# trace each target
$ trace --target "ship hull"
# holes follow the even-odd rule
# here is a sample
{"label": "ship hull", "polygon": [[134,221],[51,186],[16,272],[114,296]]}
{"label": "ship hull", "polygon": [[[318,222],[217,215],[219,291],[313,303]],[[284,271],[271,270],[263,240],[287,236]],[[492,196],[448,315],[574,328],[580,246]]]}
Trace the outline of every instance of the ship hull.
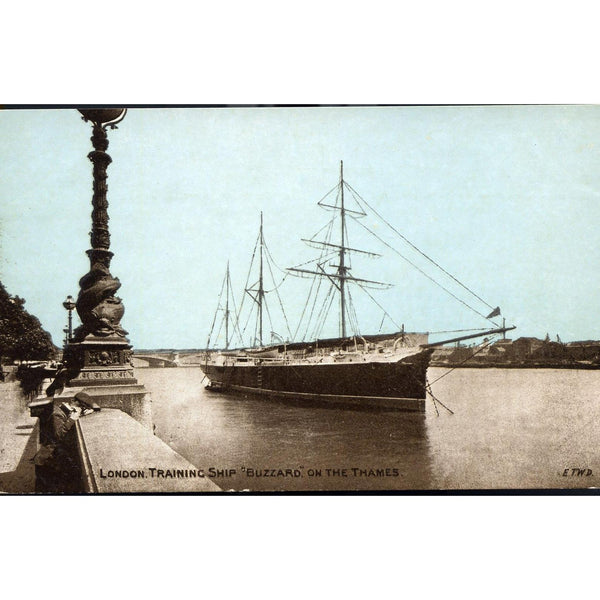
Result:
{"label": "ship hull", "polygon": [[262,396],[270,398],[282,398],[296,401],[319,402],[353,406],[366,406],[413,412],[425,412],[426,377],[431,351],[425,351],[395,362],[348,362],[328,364],[302,363],[238,364],[220,365],[208,363],[201,368],[212,384],[209,389],[220,391]]}

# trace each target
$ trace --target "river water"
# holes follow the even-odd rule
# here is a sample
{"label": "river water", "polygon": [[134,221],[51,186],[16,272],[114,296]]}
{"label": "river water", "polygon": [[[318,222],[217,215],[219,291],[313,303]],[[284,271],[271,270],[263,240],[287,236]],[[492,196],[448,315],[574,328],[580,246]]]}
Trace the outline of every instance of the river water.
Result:
{"label": "river water", "polygon": [[157,435],[197,467],[209,474],[212,470],[214,482],[224,490],[423,490],[569,488],[600,486],[600,400],[599,395],[600,371],[533,369],[457,369],[449,373],[442,368],[430,368],[428,375],[435,396],[455,414],[449,412],[429,399],[425,416],[397,412],[333,408],[262,399],[251,399],[205,391],[200,368],[136,368],[136,375],[151,393]]}

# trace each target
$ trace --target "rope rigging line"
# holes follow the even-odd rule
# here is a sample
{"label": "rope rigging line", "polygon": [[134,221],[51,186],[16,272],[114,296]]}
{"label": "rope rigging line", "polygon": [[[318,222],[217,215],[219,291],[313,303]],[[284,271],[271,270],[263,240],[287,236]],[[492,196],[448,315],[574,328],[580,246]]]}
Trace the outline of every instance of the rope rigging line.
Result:
{"label": "rope rigging line", "polygon": [[[263,290],[265,294],[267,294],[272,292],[276,292],[276,294],[278,290],[282,285],[290,273],[286,273],[282,280],[272,288],[267,290]],[[271,275],[273,279],[273,283],[275,283],[273,275],[269,261],[266,261],[268,266],[270,270]]]}
{"label": "rope rigging line", "polygon": [[400,325],[398,325],[392,317],[374,297],[369,293],[365,287],[357,283],[357,284],[369,297],[383,312],[384,316],[381,323],[379,331],[381,331],[381,327],[383,326],[383,322],[386,316],[391,320],[395,327],[401,329]]}
{"label": "rope rigging line", "polygon": [[444,377],[452,372],[461,365],[465,363],[470,360],[479,353],[491,345],[495,340],[495,334],[493,334],[490,340],[484,344],[475,352],[459,363],[455,366],[451,368],[434,380],[428,385],[433,385]]}
{"label": "rope rigging line", "polygon": [[[309,329],[312,325],[314,328],[313,322],[313,318],[314,312],[316,308],[319,297],[320,290],[323,282],[323,279],[319,277],[315,277],[314,280],[318,280],[317,288],[314,295],[312,308],[307,322],[304,335],[302,339],[304,340],[308,335]],[[327,293],[325,300],[326,301],[328,297]],[[323,305],[322,303],[321,310],[322,310]],[[319,317],[317,317],[318,322]],[[331,293],[331,290],[328,291]]]}
{"label": "rope rigging line", "polygon": [[[434,407],[436,412],[436,416],[439,417],[440,415],[435,398],[434,399],[432,395],[433,405]],[[427,393],[427,389],[426,387],[426,391]]]}
{"label": "rope rigging line", "polygon": [[263,302],[264,306],[266,310],[269,323],[270,332],[274,330],[273,322],[271,316],[271,315],[268,304],[267,302]]}
{"label": "rope rigging line", "polygon": [[254,332],[252,341],[250,344],[250,346],[254,346],[256,345],[259,322],[258,324],[259,319],[257,318],[254,322]]}
{"label": "rope rigging line", "polygon": [[[314,311],[316,308],[318,297],[318,290],[315,296],[311,313],[307,322],[303,341],[307,338],[312,339],[317,338],[321,326],[320,324],[323,312],[329,300],[329,298],[332,293],[332,286],[330,286],[320,307],[313,321],[313,317]],[[309,331],[311,332],[309,336]]]}
{"label": "rope rigging line", "polygon": [[347,312],[350,323],[351,330],[355,336],[360,334],[360,330],[357,316],[351,293],[349,287],[347,290],[347,297],[348,301]]}
{"label": "rope rigging line", "polygon": [[349,288],[347,289],[348,301],[348,315],[353,332],[355,336],[360,335],[360,329],[352,296]]}
{"label": "rope rigging line", "polygon": [[[305,303],[293,337],[292,336],[292,341],[297,339],[298,332],[302,323],[303,318],[311,296],[315,283],[317,280],[316,276],[312,280],[311,286]],[[320,282],[322,278],[318,278]]]}
{"label": "rope rigging line", "polygon": [[460,281],[454,276],[446,270],[434,260],[422,251],[411,242],[392,225],[362,197],[346,182],[344,182],[350,191],[357,195],[364,204],[378,217],[394,232],[412,248],[420,254],[458,284],[491,309],[495,308],[484,300],[472,290]]}
{"label": "rope rigging line", "polygon": [[264,240],[264,235],[263,237],[263,247],[266,252],[267,258],[267,262],[271,262],[275,267],[275,268],[284,273],[287,275],[288,274],[286,269],[281,268],[273,258],[271,254],[269,249]]}
{"label": "rope rigging line", "polygon": [[425,391],[429,394],[433,401],[437,416],[439,417],[439,412],[437,408],[437,402],[451,414],[454,414],[454,412],[437,398],[433,393],[431,389],[431,385],[426,377]]}
{"label": "rope rigging line", "polygon": [[[349,326],[350,331],[354,332],[354,323],[352,319],[352,315],[351,311],[352,301],[349,287],[347,287],[345,292],[346,300],[346,315]],[[339,323],[341,328],[342,316],[340,313]]]}
{"label": "rope rigging line", "polygon": [[[287,318],[284,307],[279,294],[278,289],[283,283],[287,277],[289,273],[285,271],[285,276],[279,284],[275,284],[275,280],[272,268],[272,265],[279,269],[272,257],[263,234],[263,248],[266,252],[266,263],[273,283],[276,286],[270,290],[264,290],[264,294],[270,293],[275,291],[277,297],[285,320],[288,335],[291,335]],[[263,297],[263,303],[266,309],[269,320],[270,329],[274,331],[274,328],[268,304],[265,297]]]}
{"label": "rope rigging line", "polygon": [[[268,293],[275,291],[276,296],[279,302],[280,307],[283,315],[286,326],[287,332],[290,339],[291,337],[291,332],[288,321],[287,317],[281,297],[279,293],[278,288],[282,285],[286,278],[287,274],[286,275],[279,285],[272,289]],[[270,261],[267,261],[267,265],[272,278],[273,278],[273,273],[271,267]]]}
{"label": "rope rigging line", "polygon": [[[241,344],[244,344],[239,330],[239,326],[237,314],[237,310],[230,274],[229,270],[226,276],[228,279],[228,285],[229,293],[233,307],[233,311],[234,319],[231,320],[233,327],[233,331],[230,337],[230,339],[226,339],[226,346],[228,346],[230,341],[233,341],[237,329],[238,336],[240,340]],[[224,317],[223,322],[227,319],[227,315],[225,313]],[[232,310],[228,312],[232,315]]]}
{"label": "rope rigging line", "polygon": [[318,314],[316,319],[311,338],[316,339],[320,337],[322,331],[328,314],[335,298],[335,293],[333,293],[334,287],[330,286],[328,293],[324,301]]}
{"label": "rope rigging line", "polygon": [[310,241],[315,241],[315,238],[324,230],[328,227],[331,227],[335,217],[334,217],[327,222],[326,222],[324,226],[315,233],[310,239]]}
{"label": "rope rigging line", "polygon": [[[240,329],[239,324],[238,311],[236,306],[235,299],[234,295],[232,290],[231,295],[231,297],[234,310],[235,319],[233,323],[234,327],[234,333],[237,329],[238,338],[239,336],[240,345],[244,346],[243,345],[243,338]],[[231,290],[231,286],[230,284],[230,288]]]}
{"label": "rope rigging line", "polygon": [[[346,269],[351,271],[352,267],[352,255],[351,251],[350,253],[345,252],[347,262]],[[346,242],[349,246],[349,238],[347,226],[347,220],[344,220],[343,224],[344,232]],[[340,214],[340,218],[341,220],[341,216]]]}
{"label": "rope rigging line", "polygon": [[[329,260],[338,255],[338,251],[329,251],[327,254],[318,256],[307,261],[299,264],[294,267],[295,268],[301,267],[313,263],[318,263],[321,261],[325,262]],[[292,272],[291,274],[292,276],[303,277],[302,275],[296,274]]]}
{"label": "rope rigging line", "polygon": [[357,315],[355,306],[353,300],[352,301],[352,310],[354,315],[355,325],[356,323],[355,335],[360,335],[360,328]]}
{"label": "rope rigging line", "polygon": [[331,299],[329,301],[329,305],[323,313],[323,315],[319,329],[316,334],[316,338],[322,336],[323,331],[328,316],[331,310],[333,304],[335,300],[335,294],[333,291],[334,288],[332,287]]}
{"label": "rope rigging line", "polygon": [[489,328],[485,327],[487,328],[473,328],[465,329],[451,330],[435,331],[431,332],[431,331],[427,332],[428,334],[433,335],[435,334],[450,333],[468,332],[475,331],[485,331]]}
{"label": "rope rigging line", "polygon": [[441,284],[434,279],[396,249],[386,242],[364,224],[357,221],[359,225],[365,229],[382,243],[393,251],[414,268],[420,272],[424,276],[451,296],[456,300],[483,318],[493,323],[496,327],[500,326],[485,315],[465,302]]}
{"label": "rope rigging line", "polygon": [[[296,265],[295,268],[301,267],[312,263],[325,262],[339,253],[335,250],[330,250],[325,247],[322,248],[319,256],[311,259],[303,263]],[[317,235],[327,227],[329,227],[329,230],[325,238],[325,242],[329,243],[331,239],[333,230],[334,219],[331,219],[324,227],[320,229],[318,233],[313,236],[313,239]]]}
{"label": "rope rigging line", "polygon": [[[253,304],[250,309],[246,323],[243,328],[242,331],[242,335],[245,335],[246,331],[247,328],[250,321],[251,316],[253,315],[255,304]],[[242,340],[242,346],[243,344],[243,338]],[[240,310],[241,312],[241,307]]]}
{"label": "rope rigging line", "polygon": [[[274,260],[266,243],[264,236],[259,231],[254,247],[244,288],[245,291],[238,311],[234,301],[234,308],[236,312],[236,321],[237,331],[242,345],[244,344],[243,339],[251,318],[254,313],[254,307],[258,305],[257,293],[254,287],[259,284],[259,280],[250,287],[248,285],[251,277],[257,250],[260,244],[265,251],[266,263],[273,283],[275,287],[269,290],[263,290],[263,296],[260,300],[266,309],[271,329],[274,329],[268,304],[265,297],[266,294],[275,291],[279,301],[286,324],[289,336],[291,334],[288,321],[278,289],[285,281],[289,273],[280,268]],[[239,324],[246,298],[247,293],[254,301],[247,318],[245,324],[241,330]],[[272,266],[285,273],[283,279],[277,284],[276,284]],[[258,323],[256,321],[254,335],[254,344],[257,338]],[[255,292],[254,296],[250,292]]]}
{"label": "rope rigging line", "polygon": [[[313,316],[316,306],[319,295],[320,289],[323,282],[323,278],[315,276],[313,278],[313,283],[311,286],[311,294],[315,281],[317,282],[317,287],[314,293],[313,302],[310,314],[306,324],[304,335],[301,340],[304,341],[308,335],[308,332],[312,322]],[[307,298],[307,307],[310,300],[310,294]],[[301,327],[299,322],[298,329]]]}
{"label": "rope rigging line", "polygon": [[[307,321],[302,342],[306,339],[311,325],[319,294],[320,289],[324,278],[319,275],[313,275],[311,287],[299,322],[294,335],[295,340],[301,326],[303,317],[310,302],[314,287],[315,281],[317,281],[317,287],[314,293],[313,302],[310,314]],[[321,251],[320,256],[297,266],[301,266],[315,262],[318,264],[325,262],[338,253],[330,250],[324,247]],[[328,227],[329,228],[325,239],[328,243],[331,239],[333,229],[334,219],[331,219],[319,232]],[[327,303],[328,294],[325,300]]]}
{"label": "rope rigging line", "polygon": [[[249,289],[248,286],[256,253],[260,240],[260,234],[259,232],[253,251],[248,272],[244,288],[245,291],[243,295],[238,314],[237,314],[235,318],[239,320],[242,314],[244,304],[246,297],[246,293]],[[243,330],[244,334],[247,326],[247,322]],[[243,346],[243,339],[242,344]]]}
{"label": "rope rigging line", "polygon": [[320,206],[322,205],[320,204],[324,199],[335,191],[339,188],[339,183],[336,183],[329,191],[325,193],[325,195],[316,203]]}
{"label": "rope rigging line", "polygon": [[221,308],[221,303],[222,295],[225,285],[226,281],[226,277],[224,277],[219,294],[218,299],[218,304],[213,317],[213,321],[211,327],[208,337],[206,346],[207,350],[210,346],[210,342],[216,321],[218,312]]}
{"label": "rope rigging line", "polygon": [[220,322],[219,327],[216,334],[215,339],[218,340],[222,329],[223,329],[223,325],[225,320],[223,317]]}

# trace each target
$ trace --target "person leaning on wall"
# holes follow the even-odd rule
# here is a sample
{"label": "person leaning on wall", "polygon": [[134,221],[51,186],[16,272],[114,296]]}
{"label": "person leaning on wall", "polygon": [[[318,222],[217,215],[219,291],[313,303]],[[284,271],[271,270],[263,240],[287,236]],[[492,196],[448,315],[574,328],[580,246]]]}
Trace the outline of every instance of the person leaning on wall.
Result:
{"label": "person leaning on wall", "polygon": [[76,422],[82,417],[100,409],[98,405],[92,401],[91,396],[85,392],[78,392],[70,402],[54,400],[52,410],[40,418],[40,448],[33,459],[36,472],[36,492],[47,493],[77,493],[81,491],[81,467],[79,463],[75,427]]}

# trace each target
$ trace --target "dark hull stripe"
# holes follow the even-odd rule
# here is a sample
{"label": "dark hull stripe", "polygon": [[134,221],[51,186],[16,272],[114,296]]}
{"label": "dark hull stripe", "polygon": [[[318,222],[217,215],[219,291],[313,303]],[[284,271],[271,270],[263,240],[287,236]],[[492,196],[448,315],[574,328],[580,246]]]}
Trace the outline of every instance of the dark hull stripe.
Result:
{"label": "dark hull stripe", "polygon": [[369,362],[313,364],[276,364],[219,366],[207,363],[201,367],[213,386],[222,389],[271,396],[315,400],[334,401],[352,404],[367,404],[373,406],[397,407],[403,410],[424,410],[426,373],[431,353],[425,352],[411,357],[411,362]]}
{"label": "dark hull stripe", "polygon": [[342,406],[361,406],[409,412],[425,413],[425,399],[411,398],[400,398],[369,396],[353,396],[322,394],[314,394],[261,389],[235,385],[223,386],[216,385],[208,388],[210,391],[241,394],[249,396],[254,396],[301,401],[330,404]]}

